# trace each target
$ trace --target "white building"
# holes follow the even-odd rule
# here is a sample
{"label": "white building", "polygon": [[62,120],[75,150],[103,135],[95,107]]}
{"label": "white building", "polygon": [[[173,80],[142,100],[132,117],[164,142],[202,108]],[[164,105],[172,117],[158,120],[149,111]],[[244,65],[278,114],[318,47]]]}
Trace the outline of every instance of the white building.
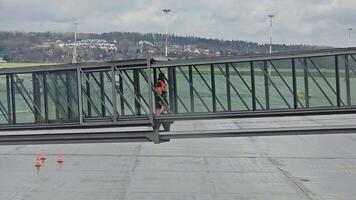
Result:
{"label": "white building", "polygon": [[8,62],[1,57],[0,58],[0,63],[5,63]]}

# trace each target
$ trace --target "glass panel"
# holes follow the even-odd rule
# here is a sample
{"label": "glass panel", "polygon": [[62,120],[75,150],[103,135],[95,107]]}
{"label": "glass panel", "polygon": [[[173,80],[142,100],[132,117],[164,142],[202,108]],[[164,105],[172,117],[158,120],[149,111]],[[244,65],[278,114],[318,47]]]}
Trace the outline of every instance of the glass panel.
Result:
{"label": "glass panel", "polygon": [[215,84],[216,102],[216,111],[227,111],[228,107],[227,96],[227,84],[226,65],[224,64],[216,64],[218,65],[213,65],[214,67],[214,74]]}
{"label": "glass panel", "polygon": [[341,55],[343,56],[338,56],[339,77],[340,85],[340,98],[341,100],[340,105],[343,106],[347,106],[347,101],[348,103],[347,96],[347,88],[349,88],[349,86],[346,86],[349,84],[349,80],[350,79],[346,78],[350,76],[346,74],[349,73],[349,70],[347,70],[347,66],[346,66],[348,62],[346,61],[349,59],[348,56]]}
{"label": "glass panel", "polygon": [[11,119],[11,115],[10,114],[11,112],[9,106],[10,106],[8,100],[8,90],[7,92],[8,87],[7,82],[6,75],[0,75],[0,124],[5,124],[9,123]]}
{"label": "glass panel", "polygon": [[351,105],[356,105],[356,54],[352,55],[350,55],[349,60],[350,81],[351,99]]}
{"label": "glass panel", "polygon": [[255,75],[255,88],[256,98],[261,104],[256,103],[256,109],[266,109],[266,102],[265,83],[265,78],[263,70],[264,68],[264,62],[262,61],[254,61],[253,64]]}
{"label": "glass panel", "polygon": [[298,59],[295,59],[296,76],[297,88],[297,97],[299,101],[298,104],[298,108],[305,108],[309,106],[308,91],[309,91],[308,83],[309,85],[308,78],[308,74],[305,69],[304,66],[304,60],[305,62],[307,61],[302,58]]}
{"label": "glass panel", "polygon": [[[132,112],[135,112],[135,100],[133,92],[134,92],[134,86],[131,81],[133,81],[133,71],[131,70],[120,70],[120,72],[119,69],[115,71],[116,76],[116,80],[119,80],[119,83],[117,85],[121,91],[122,88],[122,95],[120,95],[120,101],[121,101],[119,105],[124,104],[124,112],[121,114],[124,115],[133,115],[137,114]],[[120,75],[121,72],[121,77]]]}
{"label": "glass panel", "polygon": [[307,62],[309,74],[309,89],[310,103],[310,107],[323,107],[336,106],[337,102],[335,101],[337,100],[335,92],[336,91],[335,72],[335,57],[319,57],[307,59]]}
{"label": "glass panel", "polygon": [[[191,86],[189,83],[189,71],[188,67],[184,66],[180,67],[177,67],[176,70],[177,93],[177,97],[178,113],[185,113],[189,111],[191,112],[195,112],[196,110],[195,106],[191,104],[191,93],[190,88],[191,90]],[[200,102],[199,98],[194,98],[194,94],[195,92],[193,90],[193,102]],[[193,76],[193,80],[192,87],[195,87],[194,78]],[[174,91],[170,91],[168,92],[172,92]]]}
{"label": "glass panel", "polygon": [[75,121],[79,119],[78,112],[78,97],[77,86],[76,71],[67,71],[65,72],[52,72],[47,74],[47,87],[48,109],[48,119],[50,123],[71,121]]}
{"label": "glass panel", "polygon": [[195,106],[194,104],[195,110],[197,112],[208,112],[208,111],[212,112],[213,111],[212,100],[213,102],[212,94],[211,90],[208,88],[212,86],[211,85],[210,65],[201,65],[194,67],[193,65],[193,78],[194,86],[197,92],[198,93],[194,93],[194,99],[199,99],[198,94],[199,94],[206,106],[206,108],[201,101],[201,100],[194,101]]}
{"label": "glass panel", "polygon": [[43,86],[43,76],[38,74],[14,74],[14,84],[16,116],[16,123],[43,123],[45,114],[44,115],[43,101],[44,103]]}
{"label": "glass panel", "polygon": [[[148,82],[148,76],[147,69],[139,69],[138,72],[139,72],[138,77],[139,75],[139,85],[141,104],[141,113],[142,115],[146,115],[149,114],[149,99],[148,88],[150,87],[151,91],[152,89],[152,85],[149,85]],[[151,81],[152,79],[153,78],[151,74]],[[165,73],[165,77],[167,77],[166,75]],[[167,96],[167,100],[168,102],[168,98]]]}
{"label": "glass panel", "polygon": [[271,84],[268,84],[269,88],[270,100],[270,108],[273,109],[289,108],[293,108],[294,103],[293,92],[292,87],[293,89],[292,66],[292,62],[290,58],[286,60],[274,60],[268,63],[268,67]]}
{"label": "glass panel", "polygon": [[[241,110],[252,110],[252,94],[250,90],[251,90],[251,76],[250,63],[248,62],[243,62],[241,63],[231,63],[229,64],[229,68],[231,84],[233,85],[230,90],[231,92],[231,102],[232,110],[238,111]],[[232,88],[235,87],[235,89]]]}

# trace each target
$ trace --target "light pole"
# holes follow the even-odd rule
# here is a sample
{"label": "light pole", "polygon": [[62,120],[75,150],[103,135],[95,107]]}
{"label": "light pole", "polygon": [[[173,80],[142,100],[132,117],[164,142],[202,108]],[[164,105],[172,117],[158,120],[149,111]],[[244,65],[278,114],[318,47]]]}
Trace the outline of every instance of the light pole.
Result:
{"label": "light pole", "polygon": [[273,21],[273,17],[274,19],[275,15],[268,15],[268,16],[270,19],[270,25],[269,40],[269,53],[272,53],[272,35]]}
{"label": "light pole", "polygon": [[[269,39],[269,53],[272,54],[272,35],[273,21],[273,17],[274,19],[275,15],[270,14],[272,15],[268,15],[268,16],[270,19],[270,24]],[[268,72],[270,78],[271,76],[271,63],[269,63],[269,67]],[[268,81],[269,84],[271,84],[271,81]]]}
{"label": "light pole", "polygon": [[73,54],[72,63],[77,63],[77,29],[78,23],[73,23],[74,27],[74,45]]}
{"label": "light pole", "polygon": [[347,29],[348,33],[348,47],[351,47],[351,34],[353,29],[351,28],[349,28]]}
{"label": "light pole", "polygon": [[164,9],[161,11],[163,11],[166,17],[165,30],[165,56],[168,57],[168,13],[171,12],[171,9]]}

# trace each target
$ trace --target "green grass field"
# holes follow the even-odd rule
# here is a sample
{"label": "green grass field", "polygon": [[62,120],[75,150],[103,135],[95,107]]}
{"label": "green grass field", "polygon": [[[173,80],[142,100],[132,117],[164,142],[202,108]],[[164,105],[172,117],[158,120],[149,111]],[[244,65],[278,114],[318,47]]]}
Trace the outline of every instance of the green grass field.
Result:
{"label": "green grass field", "polygon": [[56,63],[0,63],[0,68],[9,68],[24,67],[39,66],[48,65],[52,65]]}

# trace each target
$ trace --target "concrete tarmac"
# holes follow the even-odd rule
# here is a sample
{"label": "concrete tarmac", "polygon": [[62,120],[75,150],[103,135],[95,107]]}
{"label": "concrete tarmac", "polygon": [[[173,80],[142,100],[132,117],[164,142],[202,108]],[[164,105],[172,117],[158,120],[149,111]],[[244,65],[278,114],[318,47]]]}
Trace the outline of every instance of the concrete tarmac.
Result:
{"label": "concrete tarmac", "polygon": [[[88,144],[50,145],[0,146],[0,200],[95,200],[100,199],[115,200],[119,199],[132,200],[137,199],[146,200],[216,200],[250,199],[255,200],[301,200],[356,199],[356,133],[345,135],[285,136],[261,137],[194,139],[177,140],[157,145],[150,143]],[[356,125],[356,115],[339,115],[335,116],[317,116],[224,120],[207,121],[177,122],[172,126],[172,132],[177,133],[186,130],[207,130],[310,126],[345,125]],[[47,158],[38,174],[34,166],[37,156],[43,150]],[[58,151],[63,153],[64,163],[60,167],[56,161]]]}

